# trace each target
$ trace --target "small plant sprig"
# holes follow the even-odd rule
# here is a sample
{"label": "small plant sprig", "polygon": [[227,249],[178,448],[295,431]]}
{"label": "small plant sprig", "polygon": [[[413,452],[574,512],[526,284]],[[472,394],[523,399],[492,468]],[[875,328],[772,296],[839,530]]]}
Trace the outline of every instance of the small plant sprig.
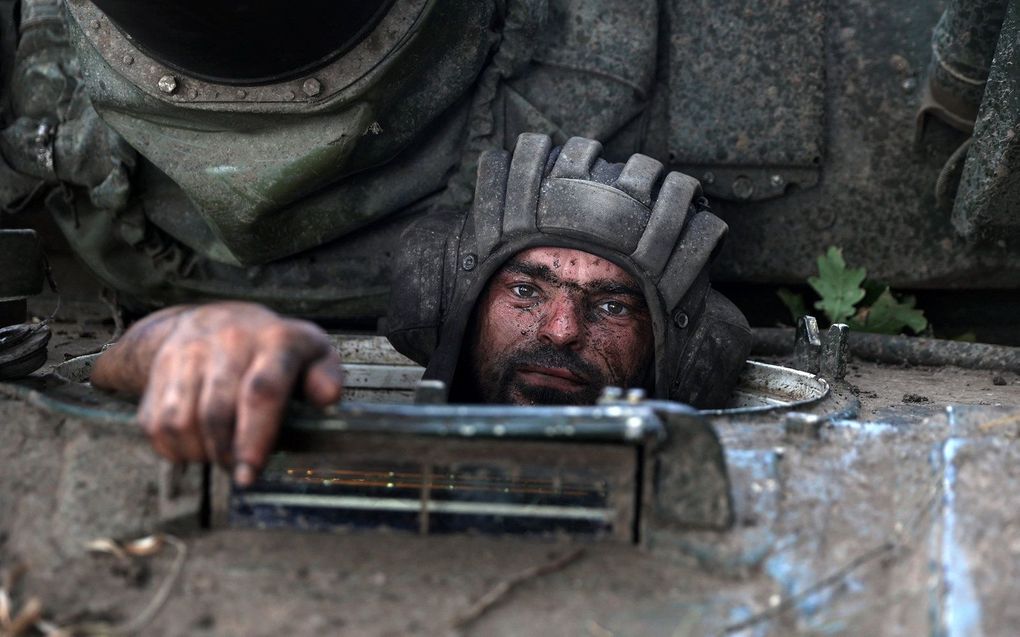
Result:
{"label": "small plant sprig", "polygon": [[[853,329],[868,332],[888,334],[897,334],[908,328],[917,335],[927,328],[928,322],[922,310],[915,308],[916,298],[908,295],[898,298],[892,293],[888,285],[875,281],[866,280],[866,268],[848,268],[840,248],[830,246],[827,251],[817,259],[818,276],[809,277],[807,282],[820,298],[813,303],[814,308],[822,311],[831,323],[846,323]],[[807,313],[804,296],[782,287],[777,293],[790,312],[794,320]]]}

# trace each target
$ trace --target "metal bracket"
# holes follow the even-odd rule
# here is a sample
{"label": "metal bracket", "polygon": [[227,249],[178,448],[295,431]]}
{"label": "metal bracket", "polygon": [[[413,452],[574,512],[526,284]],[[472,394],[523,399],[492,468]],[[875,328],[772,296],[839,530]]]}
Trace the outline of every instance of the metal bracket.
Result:
{"label": "metal bracket", "polygon": [[808,373],[817,374],[819,370],[819,359],[822,347],[817,320],[813,316],[805,315],[798,319],[796,330],[794,349],[795,367]]}
{"label": "metal bracket", "polygon": [[649,401],[649,405],[657,407],[667,432],[667,441],[646,455],[647,478],[645,493],[646,515],[641,527],[652,537],[672,530],[699,529],[725,530],[733,526],[734,512],[731,486],[722,445],[715,430],[704,416],[679,404],[654,401]]}
{"label": "metal bracket", "polygon": [[832,324],[823,339],[818,328],[817,320],[813,316],[805,315],[798,319],[794,346],[795,368],[814,374],[833,381],[838,381],[844,379],[849,355],[848,343],[850,328],[844,324]]}

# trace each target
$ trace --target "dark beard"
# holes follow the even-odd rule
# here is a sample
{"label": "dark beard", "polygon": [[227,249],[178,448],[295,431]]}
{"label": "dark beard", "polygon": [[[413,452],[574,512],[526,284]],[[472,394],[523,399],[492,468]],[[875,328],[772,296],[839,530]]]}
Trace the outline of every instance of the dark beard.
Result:
{"label": "dark beard", "polygon": [[[515,402],[514,396],[522,398],[526,404],[545,405],[563,405],[594,404],[607,381],[599,369],[572,350],[558,349],[548,343],[540,342],[530,347],[516,351],[498,360],[487,377],[478,379],[480,392],[486,402],[506,404]],[[587,384],[574,391],[564,391],[543,386],[531,386],[521,380],[516,371],[524,366],[533,366],[566,369],[578,376],[587,380]]]}

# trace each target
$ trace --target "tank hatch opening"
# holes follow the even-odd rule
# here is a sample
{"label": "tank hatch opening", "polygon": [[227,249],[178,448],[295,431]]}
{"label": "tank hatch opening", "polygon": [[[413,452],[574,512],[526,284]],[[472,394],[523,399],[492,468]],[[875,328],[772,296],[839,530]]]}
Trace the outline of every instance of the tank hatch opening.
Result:
{"label": "tank hatch opening", "polygon": [[155,59],[192,77],[216,83],[249,85],[274,83],[299,77],[332,62],[364,39],[387,13],[394,0],[375,2],[363,0],[308,0],[297,7],[281,2],[236,2],[232,0],[162,0],[140,3],[130,0],[94,0],[94,4],[108,16],[129,39]]}

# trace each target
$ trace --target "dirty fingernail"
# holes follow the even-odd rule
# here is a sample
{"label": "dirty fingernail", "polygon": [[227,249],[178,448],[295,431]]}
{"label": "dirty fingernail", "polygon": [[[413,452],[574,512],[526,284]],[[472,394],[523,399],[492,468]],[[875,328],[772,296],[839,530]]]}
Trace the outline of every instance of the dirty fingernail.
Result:
{"label": "dirty fingernail", "polygon": [[234,470],[234,481],[238,486],[247,487],[253,483],[255,478],[255,472],[252,466],[246,463],[239,463]]}

